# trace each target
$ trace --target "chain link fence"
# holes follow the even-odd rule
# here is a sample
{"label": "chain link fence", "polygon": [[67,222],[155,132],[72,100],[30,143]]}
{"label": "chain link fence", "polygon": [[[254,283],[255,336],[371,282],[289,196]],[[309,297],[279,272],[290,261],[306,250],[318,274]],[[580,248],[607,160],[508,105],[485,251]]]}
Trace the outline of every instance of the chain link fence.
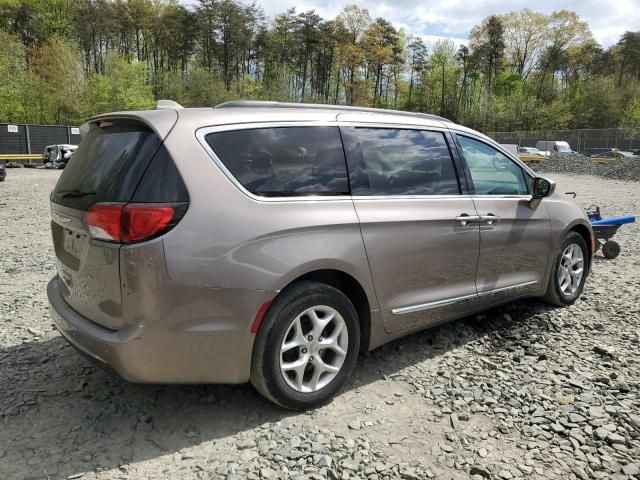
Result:
{"label": "chain link fence", "polygon": [[79,144],[80,140],[80,134],[79,127],[71,126],[35,125],[13,124],[0,123],[0,155],[26,155],[41,154],[46,146],[54,144]]}
{"label": "chain link fence", "polygon": [[631,129],[612,128],[608,129],[586,129],[564,130],[534,131],[499,132],[488,132],[487,135],[502,144],[516,144],[522,147],[536,147],[537,141],[567,141],[574,151],[588,154],[591,149],[617,149],[627,151],[635,151],[640,149],[640,129]]}

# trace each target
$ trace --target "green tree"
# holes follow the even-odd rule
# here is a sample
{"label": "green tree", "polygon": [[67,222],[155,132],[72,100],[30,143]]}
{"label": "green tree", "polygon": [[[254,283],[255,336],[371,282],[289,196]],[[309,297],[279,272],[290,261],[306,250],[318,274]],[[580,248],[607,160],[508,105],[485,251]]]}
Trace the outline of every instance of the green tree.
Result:
{"label": "green tree", "polygon": [[4,45],[0,52],[0,118],[2,121],[15,122],[22,122],[28,119],[25,115],[25,105],[23,102],[23,96],[26,79],[26,50],[19,37],[6,32],[0,31],[0,44]]}

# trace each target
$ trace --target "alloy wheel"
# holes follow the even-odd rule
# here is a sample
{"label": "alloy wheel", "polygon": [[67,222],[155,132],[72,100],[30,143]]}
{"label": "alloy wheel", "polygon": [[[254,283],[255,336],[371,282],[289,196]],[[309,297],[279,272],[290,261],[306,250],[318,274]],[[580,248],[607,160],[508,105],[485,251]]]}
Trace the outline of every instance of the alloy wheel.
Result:
{"label": "alloy wheel", "polygon": [[572,296],[579,290],[584,273],[584,256],[581,247],[574,243],[567,246],[562,253],[558,267],[558,284],[562,293],[567,296]]}
{"label": "alloy wheel", "polygon": [[303,393],[310,393],[318,391],[327,385],[336,377],[345,361],[347,355],[349,338],[347,326],[343,318],[338,311],[329,306],[319,305],[307,309],[294,319],[287,330],[280,348],[280,370],[285,381],[293,390]]}

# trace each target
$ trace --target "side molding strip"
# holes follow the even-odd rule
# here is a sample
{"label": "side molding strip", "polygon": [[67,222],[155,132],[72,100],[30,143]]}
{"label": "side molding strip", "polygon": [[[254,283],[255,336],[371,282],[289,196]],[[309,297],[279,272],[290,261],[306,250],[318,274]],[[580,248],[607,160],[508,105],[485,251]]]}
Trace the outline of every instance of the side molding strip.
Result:
{"label": "side molding strip", "polygon": [[392,309],[392,314],[399,315],[427,310],[464,302],[483,297],[497,294],[512,290],[524,288],[539,283],[536,281],[531,281],[500,288],[484,292],[446,299],[433,302]]}

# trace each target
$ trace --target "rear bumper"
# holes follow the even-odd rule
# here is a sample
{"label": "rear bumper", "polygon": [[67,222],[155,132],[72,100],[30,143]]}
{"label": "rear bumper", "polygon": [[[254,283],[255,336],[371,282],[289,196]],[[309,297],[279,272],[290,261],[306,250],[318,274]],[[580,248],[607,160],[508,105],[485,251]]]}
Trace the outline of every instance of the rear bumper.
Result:
{"label": "rear bumper", "polygon": [[[180,309],[176,312],[167,312],[160,318],[143,318],[134,326],[115,331],[97,325],[71,308],[63,298],[60,289],[61,280],[55,276],[48,284],[47,291],[52,319],[63,337],[78,350],[103,367],[113,371],[128,381],[142,383],[243,383],[249,380],[254,335],[250,331],[253,318],[249,312],[270,298],[267,292],[212,289],[192,289],[184,300],[192,307]],[[202,317],[202,309],[212,312],[209,316]],[[234,311],[231,305],[239,305]]]}

